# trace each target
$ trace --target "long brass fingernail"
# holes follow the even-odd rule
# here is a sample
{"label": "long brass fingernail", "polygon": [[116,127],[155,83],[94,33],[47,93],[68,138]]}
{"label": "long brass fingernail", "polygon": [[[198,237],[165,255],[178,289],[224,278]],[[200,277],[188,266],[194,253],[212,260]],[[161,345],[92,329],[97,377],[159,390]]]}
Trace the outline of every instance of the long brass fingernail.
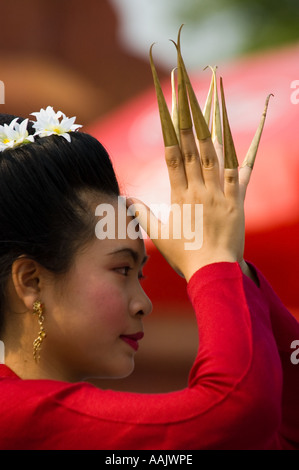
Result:
{"label": "long brass fingernail", "polygon": [[252,169],[254,165],[259,145],[263,130],[267,113],[269,101],[271,96],[275,96],[273,94],[269,94],[266,99],[264,110],[258,127],[255,134],[248,151],[244,160],[242,164],[242,167],[248,166]]}
{"label": "long brass fingernail", "polygon": [[172,105],[171,116],[172,120],[178,140],[180,143],[179,125],[178,108],[177,97],[175,79],[175,72],[178,68],[174,68],[171,73],[171,79],[172,99]]}
{"label": "long brass fingernail", "polygon": [[[205,103],[203,110],[203,114],[205,118],[207,124],[210,129],[211,114],[212,108],[212,104],[214,92],[214,79],[213,74],[212,76],[209,89]],[[207,66],[204,70],[209,67],[211,66]]]}
{"label": "long brass fingernail", "polygon": [[153,60],[152,53],[152,49],[154,44],[152,44],[150,50],[150,62],[156,93],[161,123],[163,138],[165,147],[168,147],[178,145],[178,141],[169,110],[168,109],[165,98],[163,94],[160,82],[157,73]]}
{"label": "long brass fingernail", "polygon": [[214,85],[213,89],[214,91],[214,103],[212,121],[212,141],[215,142],[217,141],[221,146],[222,144],[222,129],[220,113],[220,109],[218,96],[217,83],[217,79],[216,74],[217,66],[213,67],[211,67],[213,75],[213,79]]}
{"label": "long brass fingernail", "polygon": [[183,60],[181,55],[180,40],[180,34],[183,24],[180,28],[178,36],[177,51],[178,73],[178,106],[179,122],[179,126],[180,130],[187,130],[192,129],[192,120],[190,111],[186,86],[183,67]]}
{"label": "long brass fingernail", "polygon": [[193,118],[194,127],[196,132],[197,138],[200,140],[204,140],[211,136],[209,129],[200,107],[190,81],[180,50],[180,37],[183,24],[179,29],[177,45],[178,53],[180,57],[180,63],[185,81],[190,103],[191,110]]}
{"label": "long brass fingernail", "polygon": [[226,106],[223,85],[223,81],[220,77],[221,99],[222,103],[223,123],[223,134],[224,156],[224,167],[231,169],[238,168],[238,161],[233,140],[229,123]]}

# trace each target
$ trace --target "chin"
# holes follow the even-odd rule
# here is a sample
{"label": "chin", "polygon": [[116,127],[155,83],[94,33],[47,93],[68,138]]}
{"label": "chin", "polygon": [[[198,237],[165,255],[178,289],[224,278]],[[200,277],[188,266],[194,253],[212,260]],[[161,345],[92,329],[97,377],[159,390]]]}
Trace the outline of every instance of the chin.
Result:
{"label": "chin", "polygon": [[123,379],[128,377],[133,373],[135,366],[134,362],[130,367],[123,368],[116,371],[104,378],[117,379]]}
{"label": "chin", "polygon": [[131,362],[126,361],[126,362],[122,364],[118,364],[110,369],[111,370],[104,371],[97,371],[93,373],[89,374],[88,374],[81,380],[94,379],[123,379],[129,377],[133,372],[135,368],[135,363],[133,359]]}

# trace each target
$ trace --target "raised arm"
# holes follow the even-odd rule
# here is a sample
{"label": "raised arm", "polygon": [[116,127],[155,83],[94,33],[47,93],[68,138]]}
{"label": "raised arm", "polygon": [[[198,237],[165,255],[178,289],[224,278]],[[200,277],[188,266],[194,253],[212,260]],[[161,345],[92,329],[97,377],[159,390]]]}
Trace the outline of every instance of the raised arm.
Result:
{"label": "raised arm", "polygon": [[[171,192],[171,211],[168,223],[162,224],[141,201],[132,198],[127,202],[138,216],[141,225],[173,268],[188,281],[198,269],[209,264],[220,261],[239,262],[242,270],[251,277],[251,273],[243,259],[244,245],[244,200],[265,118],[268,101],[259,127],[253,142],[241,168],[238,170],[238,162],[228,120],[222,80],[221,81],[221,91],[223,115],[223,137],[224,163],[220,162],[211,138],[211,134],[194,93],[180,51],[180,33],[177,47],[178,53],[178,121],[179,131],[175,129],[163,95],[152,57],[152,48],[150,54],[151,64],[158,101],[165,147],[165,158],[168,170]],[[191,244],[184,230],[188,225],[196,235],[202,229],[202,244]],[[186,215],[188,207],[192,207],[190,213]],[[196,135],[196,140],[193,131],[193,122]],[[189,101],[192,112],[192,118],[189,108]],[[198,208],[203,207],[203,214]],[[159,234],[153,238],[152,233]],[[220,170],[224,165],[224,172]]]}
{"label": "raised arm", "polygon": [[283,304],[269,283],[258,269],[255,269],[259,282],[259,290],[263,296],[265,307],[269,309],[272,329],[277,346],[283,371],[282,410],[282,424],[280,430],[280,434],[283,445],[287,448],[289,446],[299,449],[299,352],[299,323]]}

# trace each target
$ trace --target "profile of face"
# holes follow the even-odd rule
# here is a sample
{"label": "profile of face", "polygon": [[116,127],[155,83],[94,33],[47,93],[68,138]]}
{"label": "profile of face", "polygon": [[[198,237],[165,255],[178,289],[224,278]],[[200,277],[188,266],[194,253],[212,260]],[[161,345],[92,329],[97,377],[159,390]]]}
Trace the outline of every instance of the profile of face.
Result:
{"label": "profile of face", "polygon": [[[143,238],[109,239],[100,240],[95,237],[81,248],[75,255],[71,268],[63,275],[52,275],[41,284],[41,299],[44,306],[44,327],[47,335],[42,344],[39,367],[48,371],[47,376],[74,382],[89,377],[118,378],[127,376],[134,370],[134,358],[143,335],[143,318],[150,313],[152,306],[141,285],[142,269],[147,258]],[[114,203],[116,222],[118,214],[117,201]],[[133,220],[127,215],[126,224]]]}

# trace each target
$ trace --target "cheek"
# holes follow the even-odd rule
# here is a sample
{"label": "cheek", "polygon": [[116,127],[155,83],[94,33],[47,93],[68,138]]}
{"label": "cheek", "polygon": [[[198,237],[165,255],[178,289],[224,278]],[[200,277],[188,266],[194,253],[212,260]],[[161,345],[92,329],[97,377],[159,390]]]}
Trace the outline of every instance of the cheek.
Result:
{"label": "cheek", "polygon": [[63,300],[55,310],[53,322],[47,326],[48,339],[55,339],[54,343],[48,340],[49,346],[54,348],[55,353],[71,356],[72,360],[77,360],[89,350],[98,359],[105,356],[105,352],[115,343],[116,339],[128,329],[128,303],[127,298],[120,286],[111,285],[111,282],[93,283],[90,279],[85,285],[81,284],[73,285]]}
{"label": "cheek", "polygon": [[117,286],[118,285],[110,282],[100,282],[98,281],[94,282],[90,281],[89,284],[79,290],[72,300],[73,306],[72,310],[76,312],[77,322],[88,329],[95,327],[97,330],[103,328],[107,334],[118,326],[121,328],[127,317],[128,307],[128,301],[124,291]]}
{"label": "cheek", "polygon": [[122,320],[126,318],[126,314],[128,310],[127,299],[125,295],[118,289],[114,286],[108,284],[104,284],[101,289],[96,289],[90,292],[89,302],[93,307],[93,316],[95,321],[109,325],[115,325]]}

